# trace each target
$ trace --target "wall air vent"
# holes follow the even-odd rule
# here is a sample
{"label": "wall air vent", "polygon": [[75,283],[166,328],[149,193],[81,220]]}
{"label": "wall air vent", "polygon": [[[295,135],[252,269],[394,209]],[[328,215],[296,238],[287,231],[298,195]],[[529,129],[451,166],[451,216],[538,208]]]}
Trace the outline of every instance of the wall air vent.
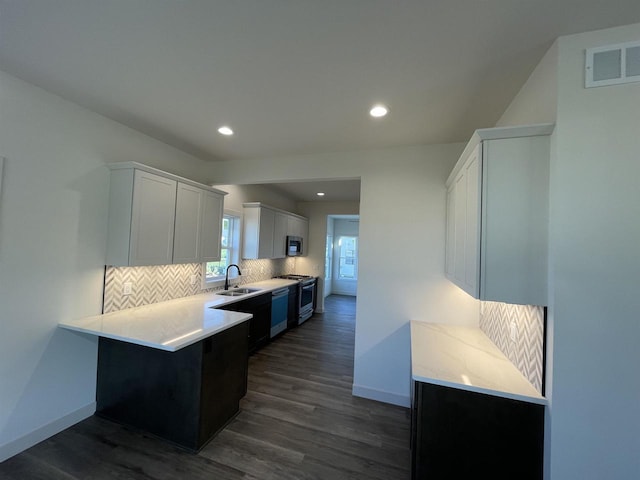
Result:
{"label": "wall air vent", "polygon": [[585,74],[585,88],[636,82],[640,82],[640,42],[631,42],[627,43],[587,49],[586,51]]}

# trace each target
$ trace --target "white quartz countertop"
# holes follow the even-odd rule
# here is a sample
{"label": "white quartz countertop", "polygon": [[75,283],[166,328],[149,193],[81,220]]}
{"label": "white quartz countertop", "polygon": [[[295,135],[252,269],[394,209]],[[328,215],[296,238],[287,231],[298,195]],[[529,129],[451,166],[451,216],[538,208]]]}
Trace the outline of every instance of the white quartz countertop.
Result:
{"label": "white quartz countertop", "polygon": [[252,314],[216,309],[224,305],[240,301],[297,283],[296,281],[281,279],[272,279],[240,286],[244,288],[256,288],[261,290],[246,295],[234,297],[219,295],[213,292],[132,308],[110,313],[61,322],[59,326],[63,328],[169,351],[176,351],[252,318]]}
{"label": "white quartz countertop", "polygon": [[412,378],[417,381],[455,388],[540,404],[546,404],[547,400],[541,395],[511,362],[479,328],[411,321],[411,344]]}

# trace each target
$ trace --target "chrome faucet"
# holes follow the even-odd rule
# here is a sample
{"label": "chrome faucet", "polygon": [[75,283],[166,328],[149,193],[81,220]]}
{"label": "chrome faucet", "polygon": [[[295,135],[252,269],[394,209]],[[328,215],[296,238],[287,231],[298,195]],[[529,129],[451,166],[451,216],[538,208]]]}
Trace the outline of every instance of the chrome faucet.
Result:
{"label": "chrome faucet", "polygon": [[228,276],[229,274],[229,269],[232,267],[236,267],[237,271],[238,271],[238,275],[242,275],[242,274],[238,265],[234,264],[227,265],[225,279],[224,290],[228,290],[229,286]]}

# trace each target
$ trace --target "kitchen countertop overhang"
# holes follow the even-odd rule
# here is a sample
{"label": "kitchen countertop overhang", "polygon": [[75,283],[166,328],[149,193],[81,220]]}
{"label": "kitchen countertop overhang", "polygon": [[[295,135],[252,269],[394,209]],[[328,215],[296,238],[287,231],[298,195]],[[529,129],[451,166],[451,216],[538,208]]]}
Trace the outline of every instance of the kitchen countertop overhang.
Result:
{"label": "kitchen countertop overhang", "polygon": [[547,401],[484,333],[480,328],[411,321],[411,363],[413,380],[480,393],[545,405]]}
{"label": "kitchen countertop overhang", "polygon": [[295,280],[271,279],[264,281],[242,285],[242,288],[255,288],[260,290],[245,295],[232,297],[219,295],[215,292],[211,292],[127,309],[105,314],[86,317],[74,320],[60,322],[59,326],[63,328],[172,352],[190,345],[252,318],[251,314],[217,309],[224,305],[241,301],[287,286],[297,284]]}

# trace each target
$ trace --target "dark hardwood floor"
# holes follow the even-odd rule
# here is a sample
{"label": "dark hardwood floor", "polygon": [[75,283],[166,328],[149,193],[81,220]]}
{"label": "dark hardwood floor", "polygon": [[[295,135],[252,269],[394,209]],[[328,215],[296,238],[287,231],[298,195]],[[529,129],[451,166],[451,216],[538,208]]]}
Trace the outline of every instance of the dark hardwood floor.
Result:
{"label": "dark hardwood floor", "polygon": [[196,456],[146,434],[94,416],[0,464],[0,479],[248,479],[274,480],[301,479],[406,479],[410,478],[409,437],[409,415],[406,409],[351,396],[355,318],[355,301],[354,297],[332,296],[326,299],[324,314],[317,314],[302,325],[284,334],[250,357],[248,393],[242,401],[240,414]]}

